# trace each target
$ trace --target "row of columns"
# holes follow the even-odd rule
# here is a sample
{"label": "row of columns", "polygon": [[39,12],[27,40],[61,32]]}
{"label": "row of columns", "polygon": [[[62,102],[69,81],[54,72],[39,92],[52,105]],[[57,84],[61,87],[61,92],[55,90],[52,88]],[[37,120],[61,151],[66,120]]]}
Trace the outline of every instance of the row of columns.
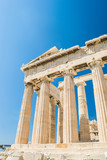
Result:
{"label": "row of columns", "polygon": [[[66,72],[64,76],[64,88],[59,88],[60,90],[60,98],[61,106],[58,110],[58,124],[57,139],[57,143],[64,143],[68,144],[73,142],[77,142],[79,141],[78,134],[77,115],[76,108],[75,93],[74,86],[73,74],[69,72]],[[55,102],[52,96],[51,98],[49,94],[50,86],[50,82],[47,80],[43,80],[41,84],[40,92],[38,93],[35,113],[33,130],[32,139],[32,144],[40,144],[55,143]],[[106,81],[105,81],[103,73],[102,68],[99,62],[97,61],[98,62],[90,63],[90,65],[92,72],[92,76],[94,92],[96,106],[97,118],[98,122],[99,140],[100,142],[104,142],[107,141],[107,93],[106,95],[107,90]],[[30,120],[32,101],[33,88],[32,84],[27,84],[26,86],[25,84],[25,89],[22,104],[19,121],[16,137],[16,139],[15,143],[18,144],[27,144],[28,142],[29,130],[30,124]],[[79,112],[80,134],[80,141],[90,141],[89,126],[88,113],[86,99],[85,90],[84,85],[85,87],[85,82],[82,82],[77,84],[78,88],[78,96]]]}

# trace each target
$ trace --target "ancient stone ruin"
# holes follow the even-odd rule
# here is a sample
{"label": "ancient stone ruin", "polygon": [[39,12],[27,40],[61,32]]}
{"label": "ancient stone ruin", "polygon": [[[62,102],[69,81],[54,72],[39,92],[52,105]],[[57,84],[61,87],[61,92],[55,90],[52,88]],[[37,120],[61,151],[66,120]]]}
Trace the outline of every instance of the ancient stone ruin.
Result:
{"label": "ancient stone ruin", "polygon": [[[63,49],[59,50],[55,47],[52,48],[27,64],[22,66],[21,70],[25,73],[25,80],[24,78],[25,87],[19,120],[16,137],[15,144],[12,145],[10,150],[5,153],[4,157],[11,151],[13,152],[8,156],[7,160],[10,160],[9,156],[14,159],[16,152],[18,158],[22,156],[22,158],[28,160],[29,154],[32,159],[42,159],[47,157],[51,159],[80,159],[78,158],[84,159],[88,158],[105,159],[107,150],[107,74],[104,75],[102,69],[107,62],[107,35],[102,35],[102,36],[86,42],[84,47],[75,46],[67,49]],[[98,136],[94,143],[92,139],[92,128],[96,124],[89,122],[86,96],[85,89],[86,81],[92,80],[95,100],[97,118],[97,122],[98,127],[96,135]],[[30,124],[31,112],[33,89],[37,94],[37,99],[34,120],[32,135],[32,140],[30,144],[28,142]],[[78,95],[79,119],[80,132],[78,131],[77,116],[75,95],[75,91],[74,86],[77,85]],[[57,141],[55,144],[55,103],[58,107]],[[78,71],[91,69],[91,74],[88,74],[74,78]],[[59,83],[58,88],[54,86],[51,82],[53,82],[55,78],[61,77],[64,76],[64,81]],[[93,132],[95,133],[95,129]]]}

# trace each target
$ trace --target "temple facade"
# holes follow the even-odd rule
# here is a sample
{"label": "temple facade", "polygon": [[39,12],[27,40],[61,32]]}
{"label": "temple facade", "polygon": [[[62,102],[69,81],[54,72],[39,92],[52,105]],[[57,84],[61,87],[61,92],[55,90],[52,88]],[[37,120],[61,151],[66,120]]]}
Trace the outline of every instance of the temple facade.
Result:
{"label": "temple facade", "polygon": [[[22,65],[21,69],[25,75],[24,81],[25,87],[22,103],[19,120],[16,136],[15,143],[12,147],[14,149],[35,149],[46,148],[45,152],[49,152],[49,149],[59,152],[63,150],[62,152],[67,152],[67,148],[70,153],[70,147],[72,152],[82,152],[87,145],[91,152],[94,148],[98,148],[95,153],[99,152],[101,148],[104,155],[107,150],[107,74],[103,73],[102,67],[104,67],[107,62],[107,35],[102,35],[102,36],[86,42],[86,46],[82,47],[76,46],[66,49],[61,49],[59,50],[55,47],[52,48],[27,64]],[[85,90],[86,82],[92,79],[95,102],[97,119],[98,131],[98,142],[92,142],[92,136],[90,136],[90,126],[86,95],[87,94]],[[30,123],[32,103],[33,90],[37,93],[37,97],[35,111],[34,121],[32,133],[32,140],[30,146],[28,143]],[[57,141],[55,145],[55,105],[59,106],[58,107],[58,112],[57,135]],[[80,132],[78,129],[77,113],[76,104],[75,91],[74,86],[77,85],[78,99],[79,120],[79,124]],[[55,87],[52,83],[54,79],[59,77],[64,77],[64,81],[60,82],[58,87]],[[74,78],[75,75],[79,72],[87,69],[91,69],[91,73],[81,76]]]}
{"label": "temple facade", "polygon": [[[58,122],[57,143],[67,144],[79,142],[76,105],[74,85],[77,85],[78,91],[78,99],[79,115],[80,137],[80,142],[86,142],[90,141],[89,121],[85,89],[86,81],[92,79],[96,108],[97,118],[98,124],[99,142],[107,142],[107,80],[107,75],[103,74],[102,68],[107,61],[107,35],[104,35],[92,40],[86,42],[86,46],[84,47],[75,46],[65,50],[58,50],[55,46],[34,60],[27,64],[22,66],[22,70],[25,74],[25,80],[24,78],[25,85],[25,89],[22,104],[17,132],[16,137],[15,144],[28,144],[31,111],[33,90],[37,93],[37,98],[32,136],[32,144],[51,144],[55,143],[55,103],[58,107]],[[89,69],[91,70],[91,74],[86,75],[74,78],[78,71]],[[64,76],[64,81],[59,83],[59,88],[55,87],[52,83],[53,79]]]}

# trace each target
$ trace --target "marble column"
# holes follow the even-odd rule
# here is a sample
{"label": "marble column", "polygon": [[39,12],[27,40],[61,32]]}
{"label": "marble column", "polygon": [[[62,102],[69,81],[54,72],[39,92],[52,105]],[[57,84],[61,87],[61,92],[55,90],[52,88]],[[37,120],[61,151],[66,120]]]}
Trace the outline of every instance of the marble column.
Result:
{"label": "marble column", "polygon": [[25,85],[25,89],[22,103],[20,115],[19,120],[17,131],[16,136],[15,144],[26,144],[28,143],[29,133],[30,124],[31,110],[32,102],[33,88],[32,84],[29,83]]}
{"label": "marble column", "polygon": [[86,142],[90,141],[90,137],[89,124],[88,112],[86,99],[85,88],[85,84],[86,86],[85,82],[80,82],[76,84],[78,87],[78,100],[79,114],[79,118],[80,132],[80,141],[82,142]]}
{"label": "marble column", "polygon": [[105,79],[106,83],[106,89],[107,87],[107,79]]}
{"label": "marble column", "polygon": [[77,117],[76,105],[75,96],[74,84],[73,75],[70,74],[72,73],[65,73],[64,78],[64,100],[63,115],[63,143],[67,143],[68,144],[74,142],[78,142],[78,132]]}
{"label": "marble column", "polygon": [[32,140],[32,144],[37,144],[38,142],[38,140],[36,136],[36,133],[37,121],[39,114],[38,110],[39,108],[39,99],[40,93],[38,91],[37,95],[36,104],[35,111],[34,122],[33,127]]}
{"label": "marble column", "polygon": [[61,106],[62,107],[58,108],[58,117],[57,130],[57,144],[63,143],[63,101],[64,95],[63,97],[64,92],[64,88],[62,85],[61,87],[59,83],[59,87],[58,87],[60,91],[60,100]]}
{"label": "marble column", "polygon": [[39,101],[38,114],[39,114],[38,117],[37,122],[36,133],[35,137],[36,135],[36,143],[41,144],[45,144],[49,143],[49,99],[50,87],[50,83],[46,80],[42,80],[41,84],[40,93]]}
{"label": "marble column", "polygon": [[49,106],[49,141],[50,145],[51,143],[55,143],[55,101],[53,97],[50,97]]}
{"label": "marble column", "polygon": [[94,92],[95,100],[96,108],[97,118],[98,124],[99,140],[101,142],[106,142],[107,140],[107,92],[106,79],[105,81],[101,65],[101,61],[97,61],[93,62],[89,64],[91,68],[92,72],[92,76],[93,84]]}

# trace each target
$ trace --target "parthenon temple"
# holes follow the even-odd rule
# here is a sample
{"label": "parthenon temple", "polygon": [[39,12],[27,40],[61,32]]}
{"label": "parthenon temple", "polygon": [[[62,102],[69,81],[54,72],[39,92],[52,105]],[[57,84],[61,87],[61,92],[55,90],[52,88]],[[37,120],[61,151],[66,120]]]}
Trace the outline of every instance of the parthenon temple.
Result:
{"label": "parthenon temple", "polygon": [[[22,65],[21,69],[25,75],[24,81],[25,87],[21,108],[18,126],[16,135],[15,144],[11,145],[13,149],[21,148],[32,149],[44,148],[42,149],[46,152],[53,152],[52,149],[56,152],[67,152],[67,150],[74,152],[78,151],[79,149],[84,148],[88,145],[88,149],[92,151],[96,148],[96,154],[100,149],[103,153],[107,152],[107,74],[103,74],[102,66],[103,68],[107,62],[107,35],[102,35],[102,36],[85,42],[86,46],[82,47],[77,45],[73,47],[66,49],[62,49],[58,50],[55,46],[27,64]],[[92,80],[96,111],[97,119],[99,142],[92,142],[90,138],[89,115],[87,107],[86,90],[85,91],[86,81]],[[36,105],[35,110],[31,144],[28,143],[31,114],[32,102],[33,91],[35,91],[37,95]],[[55,140],[55,105],[59,106],[58,107],[57,134],[56,143]],[[77,111],[75,93],[75,85],[77,86],[78,100],[79,125],[80,131],[78,128]],[[57,87],[52,83],[54,79],[59,77],[64,77],[64,81],[59,82],[59,86]],[[74,77],[78,72],[89,69],[90,69],[91,73],[80,76]]]}

